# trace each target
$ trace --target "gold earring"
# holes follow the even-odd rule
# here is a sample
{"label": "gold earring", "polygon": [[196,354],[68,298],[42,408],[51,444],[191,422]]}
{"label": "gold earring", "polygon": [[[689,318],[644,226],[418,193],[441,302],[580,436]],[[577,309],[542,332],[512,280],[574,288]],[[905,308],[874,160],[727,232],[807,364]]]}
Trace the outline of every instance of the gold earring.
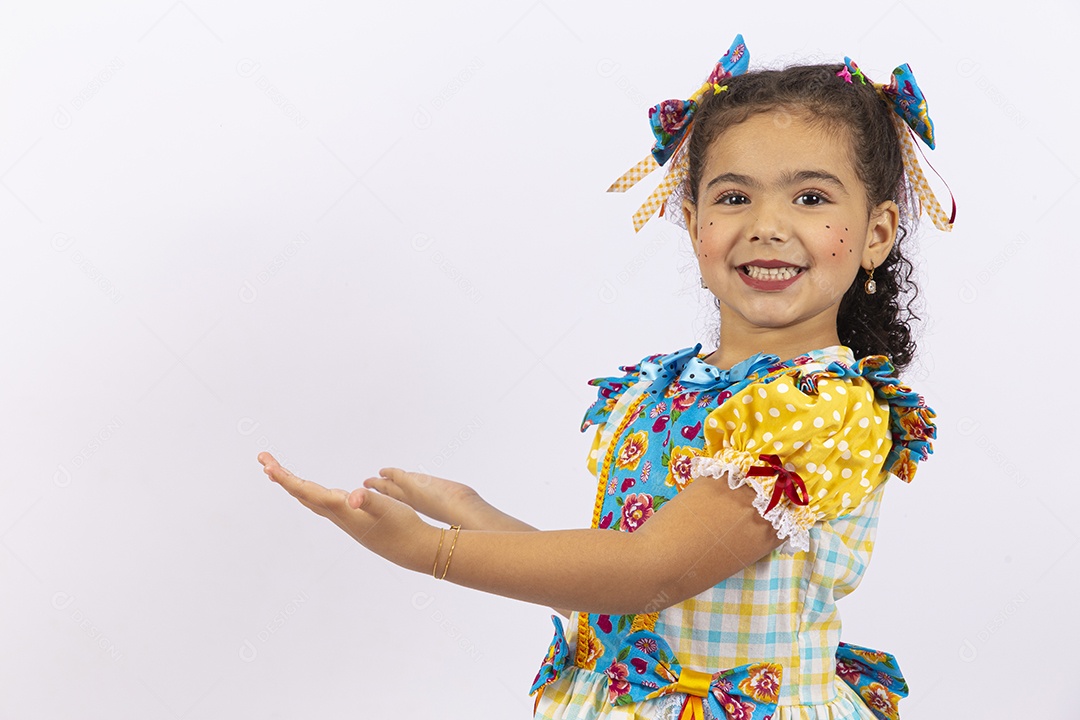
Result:
{"label": "gold earring", "polygon": [[872,294],[876,293],[876,283],[873,279],[873,272],[874,268],[871,261],[871,267],[868,273],[868,277],[864,284],[864,289],[867,294]]}

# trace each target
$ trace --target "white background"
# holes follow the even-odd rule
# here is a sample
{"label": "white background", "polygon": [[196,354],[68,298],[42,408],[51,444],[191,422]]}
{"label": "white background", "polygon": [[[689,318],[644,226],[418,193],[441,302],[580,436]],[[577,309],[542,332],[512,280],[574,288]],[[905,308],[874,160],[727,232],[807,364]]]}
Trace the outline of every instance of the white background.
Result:
{"label": "white background", "polygon": [[389,464],[469,482],[494,504],[542,528],[588,527],[594,488],[584,464],[590,436],[577,428],[596,391],[586,382],[648,355],[711,342],[714,319],[682,231],[660,219],[635,236],[629,217],[659,177],[624,196],[603,193],[610,182],[649,151],[648,106],[693,91],[739,31],[756,67],[854,58],[874,80],[909,61],[929,100],[939,148],[928,155],[959,198],[957,228],[945,235],[926,223],[917,244],[925,314],[918,362],[905,377],[940,415],[936,452],[911,485],[889,485],[874,561],[859,591],[843,602],[844,640],[894,652],[911,686],[903,718],[1075,718],[1077,540],[1074,376],[1078,179],[1073,45],[1079,13],[1074,2],[994,3],[586,3],[557,0],[490,3],[146,3],[8,3],[0,13],[0,215],[2,219],[0,413],[0,718],[528,718],[528,690],[551,637],[550,610],[410,574],[370,553],[265,479],[255,455],[268,448],[301,476],[348,490]]}

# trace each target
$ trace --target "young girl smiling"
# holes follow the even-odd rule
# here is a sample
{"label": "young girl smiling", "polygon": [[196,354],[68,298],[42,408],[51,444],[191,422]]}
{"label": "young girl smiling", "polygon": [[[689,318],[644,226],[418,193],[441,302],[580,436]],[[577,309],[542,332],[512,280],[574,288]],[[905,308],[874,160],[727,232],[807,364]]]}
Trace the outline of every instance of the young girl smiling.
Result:
{"label": "young girl smiling", "polygon": [[[891,654],[843,643],[835,601],[856,588],[870,559],[884,486],[892,475],[908,482],[931,451],[934,412],[897,377],[915,353],[905,302],[912,289],[902,244],[918,217],[919,203],[943,230],[950,224],[926,187],[907,136],[909,126],[932,148],[933,132],[923,98],[907,66],[898,67],[890,84],[873,84],[852,62],[747,72],[748,55],[740,35],[690,100],[661,102],[650,114],[657,142],[651,154],[612,186],[620,191],[670,161],[668,176],[635,217],[639,228],[660,205],[686,225],[703,281],[715,298],[720,317],[717,349],[706,356],[699,345],[646,356],[617,375],[590,380],[599,391],[580,428],[597,426],[587,465],[598,481],[590,529],[540,531],[492,507],[466,484],[386,467],[353,492],[329,489],[294,476],[266,452],[258,456],[267,474],[307,507],[335,523],[364,546],[403,567],[491,593],[552,606],[571,622],[552,616],[555,633],[532,686],[536,718],[716,718],[789,719],[894,718],[907,686]],[[419,516],[452,526],[439,529]]]}

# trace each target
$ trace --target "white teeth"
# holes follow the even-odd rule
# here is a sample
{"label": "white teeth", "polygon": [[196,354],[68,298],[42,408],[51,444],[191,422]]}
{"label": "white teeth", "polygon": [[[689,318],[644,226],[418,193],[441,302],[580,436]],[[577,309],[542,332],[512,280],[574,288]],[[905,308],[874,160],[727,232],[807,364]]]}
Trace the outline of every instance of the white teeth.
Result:
{"label": "white teeth", "polygon": [[792,278],[800,272],[800,268],[790,266],[779,268],[764,268],[752,265],[747,265],[746,268],[750,277],[761,280],[786,280]]}

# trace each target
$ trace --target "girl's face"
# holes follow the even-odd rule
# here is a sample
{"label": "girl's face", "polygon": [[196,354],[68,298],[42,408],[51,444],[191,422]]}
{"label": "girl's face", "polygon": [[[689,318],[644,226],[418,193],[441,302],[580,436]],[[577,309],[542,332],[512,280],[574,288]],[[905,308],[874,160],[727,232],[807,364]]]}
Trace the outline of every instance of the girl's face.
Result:
{"label": "girl's face", "polygon": [[898,221],[897,205],[889,200],[868,213],[865,187],[855,174],[846,133],[828,133],[795,114],[777,111],[757,114],[723,132],[711,143],[701,177],[696,205],[685,199],[683,210],[704,282],[719,301],[723,332],[759,332],[766,328],[779,331],[785,338],[816,337],[827,327],[835,337],[838,304],[861,268],[878,267],[892,248]]}

